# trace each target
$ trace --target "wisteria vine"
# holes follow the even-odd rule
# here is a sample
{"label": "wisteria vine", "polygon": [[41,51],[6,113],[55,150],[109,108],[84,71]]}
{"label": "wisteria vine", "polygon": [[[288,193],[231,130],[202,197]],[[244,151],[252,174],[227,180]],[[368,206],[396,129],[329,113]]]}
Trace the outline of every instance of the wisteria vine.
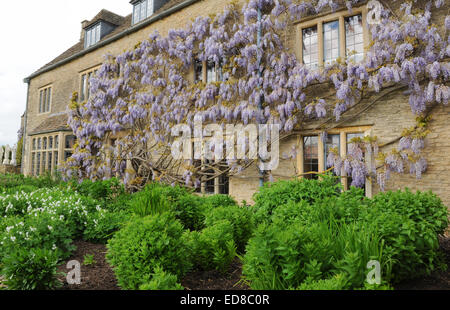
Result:
{"label": "wisteria vine", "polygon": [[[313,0],[305,1],[283,0],[250,0],[241,7],[238,2],[231,2],[221,14],[207,17],[198,17],[183,29],[171,30],[165,38],[156,32],[132,49],[117,56],[107,55],[97,74],[90,79],[91,95],[88,101],[79,103],[75,92],[69,110],[69,124],[77,138],[74,153],[62,168],[66,177],[104,179],[117,175],[128,185],[138,187],[154,179],[170,183],[184,183],[188,186],[199,187],[200,181],[225,173],[231,175],[242,171],[251,165],[251,161],[230,160],[223,162],[198,164],[193,161],[174,161],[170,154],[171,129],[175,124],[185,123],[193,127],[196,118],[201,118],[203,123],[234,124],[280,124],[285,137],[293,134],[311,119],[322,119],[332,115],[338,121],[349,108],[358,104],[365,95],[379,93],[385,88],[403,84],[407,89],[411,111],[418,117],[417,126],[404,131],[396,149],[386,153],[380,152],[378,138],[370,137],[352,140],[347,157],[341,157],[336,149],[327,157],[327,165],[334,168],[335,174],[351,176],[353,186],[363,186],[369,176],[375,178],[383,189],[391,172],[402,173],[408,169],[419,178],[428,166],[422,152],[428,131],[429,108],[437,104],[448,104],[450,67],[447,60],[450,55],[450,16],[445,17],[444,31],[431,23],[432,6],[441,7],[444,1],[431,1],[422,9],[414,8],[415,2],[402,2],[400,18],[387,8],[382,7],[380,24],[370,26],[372,42],[361,63],[341,58],[336,62],[318,70],[309,70],[285,44],[290,24],[307,16],[345,7],[349,10],[367,1],[353,0]],[[193,82],[192,69],[196,61],[220,64],[223,69],[223,81],[211,83]],[[335,92],[333,97],[311,97],[311,88],[325,85]],[[368,168],[365,158],[367,154],[377,158],[379,164]],[[112,136],[116,140],[113,145],[107,143]]]}

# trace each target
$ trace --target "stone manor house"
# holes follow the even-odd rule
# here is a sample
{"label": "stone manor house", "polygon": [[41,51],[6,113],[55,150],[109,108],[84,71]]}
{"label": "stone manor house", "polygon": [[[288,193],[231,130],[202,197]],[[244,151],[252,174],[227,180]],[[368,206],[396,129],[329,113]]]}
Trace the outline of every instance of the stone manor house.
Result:
{"label": "stone manor house", "polygon": [[[195,16],[221,12],[229,1],[219,0],[131,0],[130,5],[130,15],[121,16],[105,10],[100,11],[92,20],[82,22],[80,40],[66,51],[25,79],[28,86],[26,109],[23,119],[24,129],[23,174],[36,175],[55,170],[57,166],[71,156],[75,138],[67,125],[66,110],[73,92],[78,92],[80,101],[89,98],[89,78],[101,66],[104,54],[116,55],[144,40],[156,30],[163,36],[171,29],[183,28]],[[384,97],[375,104],[362,104],[359,109],[364,109],[364,113],[347,112],[339,123],[334,123],[325,142],[321,138],[317,124],[311,122],[301,132],[282,142],[280,154],[296,147],[297,158],[281,160],[279,167],[273,173],[274,179],[288,179],[294,176],[316,177],[306,172],[321,172],[326,170],[327,153],[331,147],[337,147],[344,157],[348,149],[348,142],[355,137],[369,135],[377,136],[389,147],[396,147],[389,142],[400,137],[402,129],[415,125],[415,116],[411,113],[408,103],[408,96],[399,90]],[[368,9],[365,3],[350,12],[344,8],[338,11],[308,17],[289,25],[287,39],[289,47],[309,67],[319,67],[340,57],[349,56],[350,51],[356,51],[356,58],[364,58],[364,49],[369,43],[369,32],[366,20]],[[435,109],[430,128],[432,132],[426,140],[425,155],[428,161],[428,170],[419,181],[411,175],[395,175],[387,182],[387,189],[397,189],[408,187],[414,190],[432,190],[441,197],[446,205],[450,206],[450,106],[441,106]],[[236,199],[249,201],[259,185],[259,175],[256,167],[250,167],[239,175],[219,178],[202,186],[203,193],[228,193]],[[206,83],[220,79],[215,67],[204,63],[192,72]],[[433,9],[434,24],[442,26],[449,8],[448,1],[441,10]],[[379,190],[377,185],[368,181],[365,188],[367,196],[372,196]],[[349,178],[342,178],[345,189],[349,186]],[[394,10],[403,1],[392,3]]]}

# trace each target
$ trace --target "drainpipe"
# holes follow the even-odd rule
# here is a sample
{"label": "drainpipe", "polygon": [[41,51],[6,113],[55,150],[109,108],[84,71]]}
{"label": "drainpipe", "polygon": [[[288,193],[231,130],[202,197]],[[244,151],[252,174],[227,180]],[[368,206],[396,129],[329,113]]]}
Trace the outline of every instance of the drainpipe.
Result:
{"label": "drainpipe", "polygon": [[[257,10],[258,16],[257,18],[258,22],[257,43],[257,44],[259,51],[261,47],[262,31],[261,23],[262,17],[261,9],[258,5],[258,12]],[[259,167],[259,186],[262,187],[264,186],[264,177],[265,173]],[[258,68],[258,74],[259,80],[260,80],[262,76],[261,67],[260,69],[261,61],[259,58],[258,63],[259,61]],[[263,108],[262,103],[262,98],[263,97],[259,96],[258,109],[262,112]],[[261,83],[259,82],[258,81],[260,90],[262,87]],[[262,158],[259,158],[260,162],[261,162]]]}
{"label": "drainpipe", "polygon": [[24,119],[23,138],[22,154],[21,165],[21,174],[24,174],[25,164],[24,158],[27,151],[27,120],[28,112],[29,96],[30,84],[30,80],[25,78],[24,82],[27,83],[27,88],[26,107]]}

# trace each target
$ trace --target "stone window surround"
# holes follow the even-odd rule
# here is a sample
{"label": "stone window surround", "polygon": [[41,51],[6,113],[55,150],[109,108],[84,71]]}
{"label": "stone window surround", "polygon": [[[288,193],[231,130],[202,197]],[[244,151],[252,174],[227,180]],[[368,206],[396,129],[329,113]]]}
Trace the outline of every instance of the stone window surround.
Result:
{"label": "stone window surround", "polygon": [[[310,171],[304,171],[304,137],[313,136],[318,136],[318,159],[319,173],[323,173],[327,170],[326,166],[325,149],[325,145],[320,136],[321,132],[317,131],[306,131],[299,135],[297,145],[298,145],[297,162],[297,173],[302,179],[304,174],[308,173]],[[356,127],[335,128],[326,132],[330,135],[340,135],[340,156],[344,158],[347,154],[347,134],[354,134],[361,133],[365,136],[372,136],[372,126],[354,126]],[[370,179],[368,179],[365,188],[367,197],[372,197],[373,193],[372,188],[372,183]],[[344,171],[343,170],[341,180],[344,190],[348,190],[349,187],[348,180]],[[369,166],[373,165],[373,158],[366,158],[366,162],[368,162]]]}
{"label": "stone window surround", "polygon": [[[222,74],[221,70],[221,66],[217,64],[215,64],[215,72],[216,76],[215,80],[211,81],[208,81],[208,71],[211,66],[210,66],[213,62],[202,61],[201,63],[202,69],[202,76],[201,81],[205,84],[217,82],[221,81]],[[195,58],[191,67],[192,76],[192,80],[195,84],[196,80],[196,70],[195,66],[197,66]],[[200,61],[198,61],[198,64],[200,64]]]}
{"label": "stone window surround", "polygon": [[[78,80],[80,81],[79,90],[79,101],[81,102],[88,99],[89,98],[88,94],[89,92],[88,90],[90,86],[89,83],[89,79],[88,81],[89,74],[94,74],[101,66],[101,64],[98,64],[94,66],[79,72],[79,78]],[[82,99],[83,91],[83,76],[86,76],[86,89],[84,89],[84,94],[85,98]]]}
{"label": "stone window surround", "polygon": [[[53,90],[53,84],[51,83],[49,84],[48,84],[39,88],[38,89],[38,104],[37,113],[38,115],[42,115],[49,114],[51,111],[52,107],[52,103],[54,95]],[[48,112],[45,108],[48,98],[47,96],[44,103],[44,109],[40,109],[41,105],[41,96],[44,91],[47,91],[47,94],[49,89],[50,91],[50,103],[48,106]]]}
{"label": "stone window surround", "polygon": [[[64,162],[64,154],[68,149],[65,148],[65,140],[66,136],[74,135],[70,132],[53,132],[42,134],[34,135],[29,137],[29,150],[28,152],[30,160],[28,167],[31,175],[39,175],[44,173],[45,171],[49,171],[53,174],[58,167],[55,163],[55,156],[57,153],[57,161],[58,165]],[[44,163],[42,154],[40,157],[40,170],[38,174],[35,174],[33,167],[36,168],[37,167],[36,162],[33,166],[33,154],[35,154],[35,159],[37,159],[37,154],[45,152],[47,153],[52,152],[52,158],[51,167],[48,167],[48,153],[46,156],[46,162]],[[47,140],[47,147],[45,150],[43,143],[45,137]],[[49,141],[50,136],[53,140],[52,148],[50,148]],[[39,149],[37,143],[38,139],[41,139],[41,146]],[[58,137],[58,146],[56,146],[56,137]]]}
{"label": "stone window surround", "polygon": [[357,15],[362,15],[363,27],[363,33],[364,47],[368,46],[370,42],[369,28],[367,22],[368,9],[366,5],[358,7],[354,7],[350,13],[346,8],[333,13],[325,13],[305,18],[304,18],[296,24],[296,41],[299,42],[296,46],[296,53],[299,60],[303,61],[303,41],[302,34],[303,30],[317,25],[317,33],[318,37],[317,41],[318,45],[318,57],[319,67],[323,69],[324,63],[324,54],[323,25],[326,23],[339,20],[339,53],[341,58],[346,58],[346,41],[345,18]]}

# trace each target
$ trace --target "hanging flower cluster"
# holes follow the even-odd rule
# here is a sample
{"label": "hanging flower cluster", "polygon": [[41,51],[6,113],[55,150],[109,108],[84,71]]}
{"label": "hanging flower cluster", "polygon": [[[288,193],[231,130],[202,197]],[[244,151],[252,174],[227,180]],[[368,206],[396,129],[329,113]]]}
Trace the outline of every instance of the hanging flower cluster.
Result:
{"label": "hanging flower cluster", "polygon": [[[351,107],[359,103],[367,92],[379,93],[384,88],[399,84],[408,88],[410,106],[413,113],[421,115],[433,104],[448,104],[450,90],[448,85],[450,66],[446,60],[450,55],[450,36],[446,40],[431,22],[431,2],[421,11],[412,9],[412,4],[402,4],[402,15],[400,20],[385,8],[381,13],[381,23],[370,27],[373,42],[363,62],[357,63],[350,59],[342,59],[319,70],[310,70],[291,52],[285,44],[291,22],[309,15],[345,6],[350,10],[360,0],[313,0],[305,1],[283,0],[251,0],[242,7],[235,3],[228,5],[224,11],[214,16],[198,17],[183,29],[170,30],[166,38],[155,32],[133,49],[117,56],[107,55],[103,65],[91,80],[91,96],[88,101],[79,103],[74,93],[69,113],[69,123],[77,138],[74,154],[64,166],[65,176],[70,177],[104,179],[118,175],[128,184],[141,184],[152,179],[158,179],[170,183],[184,183],[190,186],[198,186],[206,171],[237,173],[248,167],[252,161],[229,160],[225,163],[208,163],[208,167],[194,161],[175,161],[170,157],[171,130],[175,124],[185,123],[194,128],[194,121],[199,118],[205,123],[230,124],[279,124],[284,134],[289,135],[296,129],[301,129],[304,122],[311,118],[323,118],[332,113],[337,120]],[[368,169],[364,159],[367,154],[378,153],[377,141],[361,140],[351,144],[347,158],[341,158],[338,153],[332,151],[327,161],[339,176],[344,171],[352,178],[354,186],[362,186],[369,175],[378,173],[375,168]],[[382,187],[390,171],[403,172],[405,161],[411,163],[411,169],[419,178],[426,168],[426,161],[420,154],[425,136],[409,132],[404,134],[398,152],[382,157],[384,170],[377,175]],[[192,70],[196,62],[207,62],[221,68],[221,79],[207,84],[194,80]],[[311,99],[310,89],[321,85],[328,86],[336,93],[333,97]],[[449,16],[444,25],[449,29]],[[410,156],[401,156],[411,151]],[[108,143],[113,138],[115,143]]]}

